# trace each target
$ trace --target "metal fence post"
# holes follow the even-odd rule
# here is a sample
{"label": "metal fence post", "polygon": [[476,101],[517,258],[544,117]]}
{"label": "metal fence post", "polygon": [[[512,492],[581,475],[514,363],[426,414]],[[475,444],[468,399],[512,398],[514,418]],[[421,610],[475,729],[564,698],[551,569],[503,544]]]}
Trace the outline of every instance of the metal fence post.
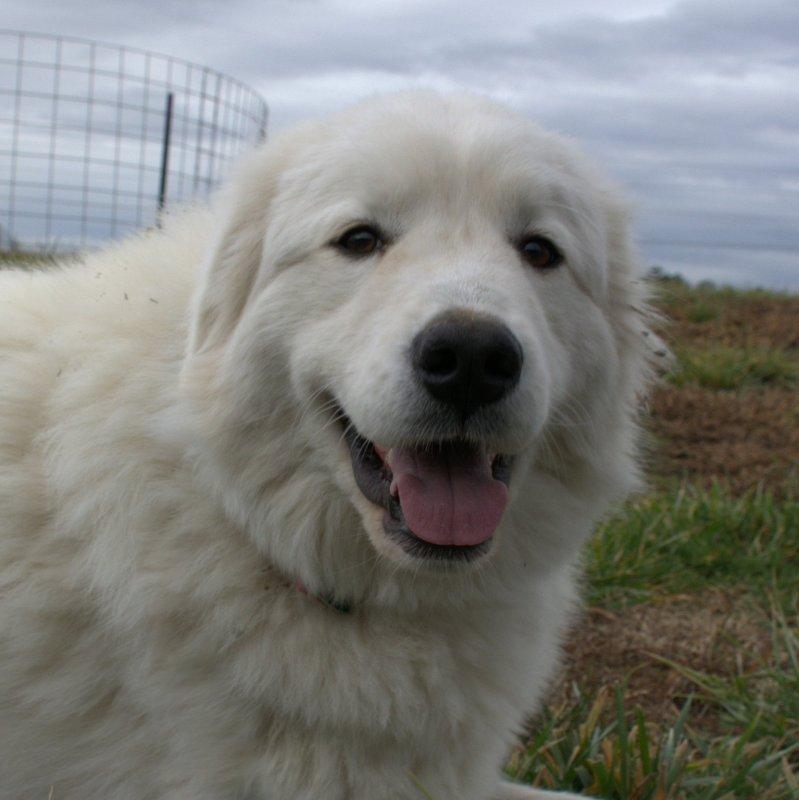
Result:
{"label": "metal fence post", "polygon": [[162,150],[159,188],[158,199],[158,220],[160,225],[160,218],[166,202],[169,150],[171,134],[173,105],[173,93],[169,91],[166,95],[165,117]]}

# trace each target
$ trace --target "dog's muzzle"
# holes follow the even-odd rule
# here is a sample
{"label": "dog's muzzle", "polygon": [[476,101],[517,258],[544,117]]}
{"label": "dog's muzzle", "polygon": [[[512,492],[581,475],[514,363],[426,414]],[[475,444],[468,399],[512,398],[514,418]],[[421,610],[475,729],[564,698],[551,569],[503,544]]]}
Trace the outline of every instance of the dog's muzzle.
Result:
{"label": "dog's muzzle", "polygon": [[384,448],[362,436],[341,412],[355,481],[365,498],[383,509],[383,528],[386,534],[410,556],[427,559],[469,561],[487,553],[508,501],[508,488],[513,458],[499,454],[489,454],[483,445],[461,440],[434,442],[417,446]]}

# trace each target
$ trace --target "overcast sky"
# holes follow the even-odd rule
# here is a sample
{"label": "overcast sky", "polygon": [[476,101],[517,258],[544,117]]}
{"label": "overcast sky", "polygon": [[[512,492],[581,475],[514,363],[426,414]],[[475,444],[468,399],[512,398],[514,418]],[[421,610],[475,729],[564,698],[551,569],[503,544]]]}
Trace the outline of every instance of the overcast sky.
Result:
{"label": "overcast sky", "polygon": [[625,186],[637,212],[639,240],[648,260],[691,277],[799,289],[799,2],[795,0],[612,0],[608,2],[515,0],[372,0],[363,3],[350,0],[94,0],[2,0],[1,27],[84,36],[151,49],[207,65],[246,81],[270,103],[272,133],[306,117],[317,116],[370,93],[410,86],[471,89],[490,94],[549,127],[573,136]]}

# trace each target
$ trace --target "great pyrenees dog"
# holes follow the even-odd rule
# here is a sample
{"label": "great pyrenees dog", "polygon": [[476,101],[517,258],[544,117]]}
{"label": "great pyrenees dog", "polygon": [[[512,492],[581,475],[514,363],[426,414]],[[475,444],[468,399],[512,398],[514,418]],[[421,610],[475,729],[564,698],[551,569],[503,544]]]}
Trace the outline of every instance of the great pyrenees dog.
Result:
{"label": "great pyrenees dog", "polygon": [[248,156],[208,208],[188,210],[155,230],[65,267],[0,273],[0,797],[7,800],[365,800],[540,800],[552,794],[504,780],[503,761],[556,671],[560,641],[575,606],[579,550],[598,518],[637,484],[637,407],[648,378],[647,317],[625,210],[609,185],[568,144],[485,98],[412,92],[372,99],[334,117],[291,130]]}

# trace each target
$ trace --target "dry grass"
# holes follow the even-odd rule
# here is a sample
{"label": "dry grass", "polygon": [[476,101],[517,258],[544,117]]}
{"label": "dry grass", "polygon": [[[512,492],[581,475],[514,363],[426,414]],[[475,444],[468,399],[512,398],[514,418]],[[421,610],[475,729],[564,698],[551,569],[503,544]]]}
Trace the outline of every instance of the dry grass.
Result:
{"label": "dry grass", "polygon": [[[721,678],[729,678],[762,665],[771,653],[772,640],[766,613],[739,596],[717,589],[696,594],[680,594],[614,610],[597,607],[588,608],[566,644],[567,674],[556,690],[554,702],[565,702],[575,683],[587,694],[594,695],[605,686],[625,685],[625,703],[631,708],[640,707],[648,720],[673,725],[686,699],[697,688],[686,676],[667,662],[676,662]],[[718,732],[717,709],[695,702],[692,706],[691,723],[709,732]]]}
{"label": "dry grass", "polygon": [[707,286],[692,288],[678,282],[668,281],[660,284],[657,293],[657,305],[671,322],[665,329],[666,339],[687,347],[704,347],[711,343],[731,347],[759,347],[792,350],[799,350],[799,296],[759,291],[750,292]]}

